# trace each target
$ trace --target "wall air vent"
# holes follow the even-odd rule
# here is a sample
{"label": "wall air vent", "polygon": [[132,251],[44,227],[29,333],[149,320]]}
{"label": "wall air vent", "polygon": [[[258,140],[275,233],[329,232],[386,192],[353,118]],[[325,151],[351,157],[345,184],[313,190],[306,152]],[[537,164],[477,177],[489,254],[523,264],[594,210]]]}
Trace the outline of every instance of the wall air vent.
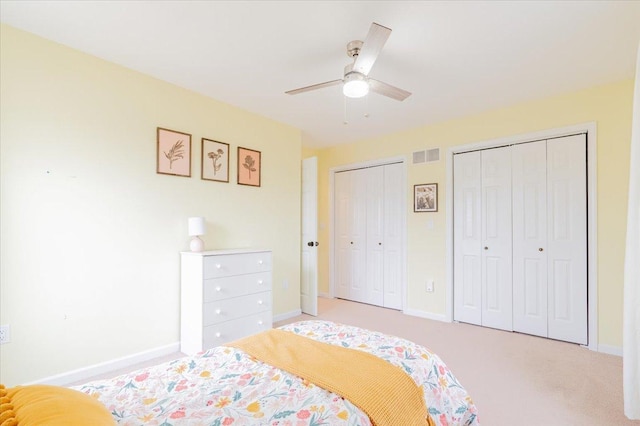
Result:
{"label": "wall air vent", "polygon": [[438,148],[433,148],[435,149],[430,149],[426,150],[426,162],[434,162],[439,161],[440,157],[440,149]]}
{"label": "wall air vent", "polygon": [[413,152],[413,164],[417,164],[424,163],[426,160],[426,151],[422,150],[424,151],[419,151]]}
{"label": "wall air vent", "polygon": [[439,161],[440,157],[440,148],[434,148],[432,149],[422,150],[413,152],[412,157],[413,159],[412,164],[417,164],[435,162]]}

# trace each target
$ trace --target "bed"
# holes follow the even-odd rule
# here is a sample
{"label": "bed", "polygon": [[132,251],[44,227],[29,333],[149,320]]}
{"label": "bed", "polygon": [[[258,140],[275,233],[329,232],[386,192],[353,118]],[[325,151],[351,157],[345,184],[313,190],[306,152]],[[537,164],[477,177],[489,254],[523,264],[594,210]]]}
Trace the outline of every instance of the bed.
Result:
{"label": "bed", "polygon": [[[216,347],[202,353],[140,370],[111,379],[91,382],[74,388],[101,401],[119,424],[126,425],[275,425],[368,425],[372,423],[368,415],[349,400],[316,385],[308,380],[260,361],[254,356],[232,345]],[[423,396],[432,424],[443,425],[478,425],[477,409],[466,391],[439,357],[423,347],[407,340],[351,326],[325,321],[304,321],[283,326],[278,329],[314,341],[371,354],[401,369],[411,378]]]}

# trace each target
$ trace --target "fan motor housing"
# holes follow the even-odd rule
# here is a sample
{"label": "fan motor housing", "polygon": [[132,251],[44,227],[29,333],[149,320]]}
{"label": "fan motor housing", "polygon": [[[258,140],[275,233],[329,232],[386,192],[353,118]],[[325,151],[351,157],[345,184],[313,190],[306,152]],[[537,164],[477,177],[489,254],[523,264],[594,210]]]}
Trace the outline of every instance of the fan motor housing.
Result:
{"label": "fan motor housing", "polygon": [[347,55],[352,58],[357,57],[363,45],[363,41],[357,40],[353,40],[347,44]]}

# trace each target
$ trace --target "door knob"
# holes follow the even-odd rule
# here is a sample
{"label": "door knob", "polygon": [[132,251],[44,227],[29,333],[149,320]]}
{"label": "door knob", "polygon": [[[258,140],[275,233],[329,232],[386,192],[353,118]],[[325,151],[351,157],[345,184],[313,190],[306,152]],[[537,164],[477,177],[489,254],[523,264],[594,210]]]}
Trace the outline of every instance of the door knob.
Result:
{"label": "door knob", "polygon": [[380,247],[381,243],[381,242],[379,242],[378,244]]}
{"label": "door knob", "polygon": [[316,241],[315,244],[316,248],[319,244],[319,242]]}
{"label": "door knob", "polygon": [[351,240],[350,244],[353,245],[353,242]]}
{"label": "door knob", "polygon": [[537,249],[541,252],[543,251],[543,248],[541,248]]}
{"label": "door knob", "polygon": [[309,242],[306,244],[310,247],[313,247],[314,243],[310,241],[311,242]]}
{"label": "door knob", "polygon": [[488,247],[486,246],[485,245],[484,250],[488,250]]}

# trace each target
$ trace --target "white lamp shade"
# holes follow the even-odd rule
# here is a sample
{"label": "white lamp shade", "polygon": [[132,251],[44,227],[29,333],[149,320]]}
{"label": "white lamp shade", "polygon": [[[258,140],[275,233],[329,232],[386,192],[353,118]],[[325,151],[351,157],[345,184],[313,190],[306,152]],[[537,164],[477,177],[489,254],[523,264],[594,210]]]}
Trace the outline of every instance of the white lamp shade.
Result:
{"label": "white lamp shade", "polygon": [[357,98],[362,97],[368,94],[369,90],[369,85],[364,74],[357,72],[351,72],[346,75],[344,79],[343,92],[344,95],[351,98]]}
{"label": "white lamp shade", "polygon": [[188,220],[188,228],[189,236],[198,236],[205,235],[205,221],[204,217],[189,217]]}
{"label": "white lamp shade", "polygon": [[369,86],[367,82],[363,81],[351,81],[344,84],[343,90],[343,94],[348,97],[353,98],[359,98],[367,95],[369,91]]}

